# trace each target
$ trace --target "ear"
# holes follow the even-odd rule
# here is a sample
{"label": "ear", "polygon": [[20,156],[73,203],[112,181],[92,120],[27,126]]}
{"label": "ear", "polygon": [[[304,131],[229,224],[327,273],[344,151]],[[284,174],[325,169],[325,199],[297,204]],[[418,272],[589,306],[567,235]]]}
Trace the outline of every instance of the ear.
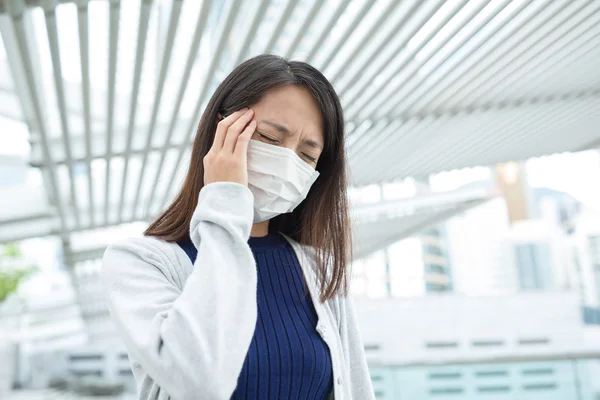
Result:
{"label": "ear", "polygon": [[217,123],[224,119],[221,113],[218,113],[217,116]]}

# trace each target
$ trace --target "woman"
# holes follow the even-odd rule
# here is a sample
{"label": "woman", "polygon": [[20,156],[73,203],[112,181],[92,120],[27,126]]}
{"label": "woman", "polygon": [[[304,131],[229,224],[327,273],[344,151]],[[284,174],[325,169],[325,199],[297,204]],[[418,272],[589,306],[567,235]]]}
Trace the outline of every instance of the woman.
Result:
{"label": "woman", "polygon": [[374,397],[355,316],[347,295],[350,238],[346,186],[342,107],[332,86],[320,72],[305,63],[288,61],[273,55],[260,55],[238,66],[217,88],[201,118],[193,146],[189,170],[182,189],[169,208],[152,223],[143,236],[108,247],[103,260],[103,279],[110,311],[128,350],[141,399],[370,399]]}

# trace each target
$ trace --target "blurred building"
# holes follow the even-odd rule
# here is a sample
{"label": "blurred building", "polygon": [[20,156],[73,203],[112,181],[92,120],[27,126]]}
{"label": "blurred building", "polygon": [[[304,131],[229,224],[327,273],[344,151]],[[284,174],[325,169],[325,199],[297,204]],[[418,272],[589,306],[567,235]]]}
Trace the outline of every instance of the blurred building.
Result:
{"label": "blurred building", "polygon": [[422,245],[424,269],[424,274],[425,292],[430,293],[449,292],[453,290],[452,277],[452,266],[447,251],[447,240],[446,232],[443,225],[438,225],[427,229],[419,235]]}
{"label": "blurred building", "polygon": [[571,237],[569,242],[570,246],[570,262],[568,272],[569,283],[573,289],[578,291],[581,296],[582,303],[591,306],[600,306],[600,215],[589,211],[581,214],[575,225],[575,231]]}
{"label": "blurred building", "polygon": [[572,293],[525,293],[517,295],[473,297],[450,295],[404,299],[360,299],[357,303],[357,310],[374,385],[378,399],[402,400],[451,398],[472,399],[488,398],[500,399],[563,400],[570,399],[595,400],[600,393],[600,382],[595,378],[600,370],[600,360],[593,357],[600,349],[600,324],[585,324],[577,295]]}
{"label": "blurred building", "polygon": [[[444,223],[427,228],[418,235],[422,245],[425,292],[430,293],[448,292],[452,290],[452,282],[451,263],[447,253],[446,233]],[[417,193],[426,194],[431,193],[430,183],[428,177],[418,177],[414,179]]]}
{"label": "blurred building", "polygon": [[510,228],[506,210],[506,204],[503,198],[497,198],[450,219],[446,224],[448,233],[449,250],[453,265],[455,291],[460,294],[471,295],[483,295],[515,293],[518,287],[516,270],[514,259],[510,253],[510,247],[506,241],[506,237]]}
{"label": "blurred building", "polygon": [[548,291],[566,288],[566,274],[568,259],[567,237],[559,226],[544,220],[528,220],[515,222],[509,230],[507,240],[512,251],[518,279],[518,289],[522,291],[536,290],[541,291]]}

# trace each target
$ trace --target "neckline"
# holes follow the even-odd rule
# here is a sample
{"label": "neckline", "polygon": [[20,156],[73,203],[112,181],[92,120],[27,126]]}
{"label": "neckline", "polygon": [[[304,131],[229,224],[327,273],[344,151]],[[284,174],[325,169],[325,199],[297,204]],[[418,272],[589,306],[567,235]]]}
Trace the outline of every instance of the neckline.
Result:
{"label": "neckline", "polygon": [[258,247],[271,247],[281,245],[283,242],[283,238],[276,232],[269,232],[266,236],[258,237],[249,237],[248,242],[249,246],[253,248]]}

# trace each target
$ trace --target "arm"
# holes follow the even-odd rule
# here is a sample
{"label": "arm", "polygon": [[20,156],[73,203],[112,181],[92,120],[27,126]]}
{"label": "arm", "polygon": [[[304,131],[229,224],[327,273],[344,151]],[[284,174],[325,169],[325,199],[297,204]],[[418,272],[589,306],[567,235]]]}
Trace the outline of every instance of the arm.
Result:
{"label": "arm", "polygon": [[110,312],[131,355],[158,385],[175,400],[185,400],[195,398],[228,399],[233,392],[254,331],[257,317],[256,294],[256,272],[254,260],[247,242],[253,219],[253,199],[248,187],[235,183],[218,182],[206,186],[201,190],[190,228],[191,238],[198,251],[197,261],[182,291],[171,279],[179,265],[174,265],[164,253],[156,249],[145,239],[108,247],[103,260],[102,275]]}
{"label": "arm", "polygon": [[340,334],[343,346],[344,355],[349,365],[350,373],[351,390],[353,398],[364,400],[375,399],[374,393],[365,355],[364,348],[357,321],[352,298],[348,297],[339,297],[340,317]]}

